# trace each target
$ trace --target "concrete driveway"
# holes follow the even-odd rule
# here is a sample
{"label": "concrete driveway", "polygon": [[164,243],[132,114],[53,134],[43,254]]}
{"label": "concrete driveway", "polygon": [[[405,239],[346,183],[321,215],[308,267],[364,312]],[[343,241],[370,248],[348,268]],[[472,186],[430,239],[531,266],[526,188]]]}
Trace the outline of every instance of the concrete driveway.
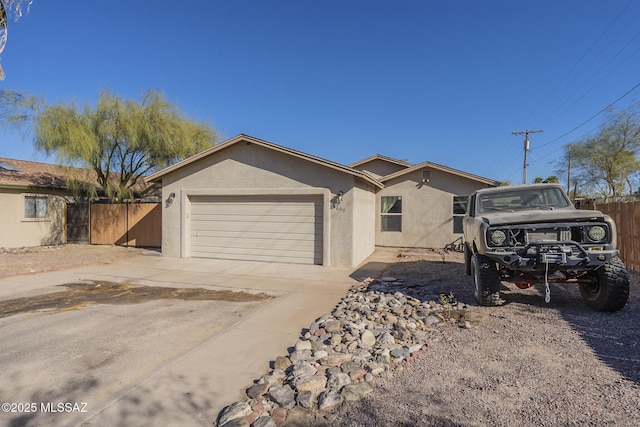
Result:
{"label": "concrete driveway", "polygon": [[130,289],[112,295],[113,302],[93,303],[90,298],[81,303],[31,311],[27,309],[0,318],[0,367],[0,403],[11,403],[0,414],[0,425],[125,426],[210,426],[222,407],[242,398],[245,388],[269,369],[269,363],[295,343],[301,331],[318,317],[330,311],[356,281],[353,269],[252,262],[192,259],[174,259],[157,256],[140,256],[114,264],[16,277],[0,280],[0,303],[24,297],[33,298],[68,289],[57,285],[81,282],[97,285],[110,283],[172,288],[171,295],[179,295],[178,289],[193,288],[209,291],[235,290],[253,294],[267,294],[274,297],[235,302],[212,299],[149,298],[133,303],[118,302]]}

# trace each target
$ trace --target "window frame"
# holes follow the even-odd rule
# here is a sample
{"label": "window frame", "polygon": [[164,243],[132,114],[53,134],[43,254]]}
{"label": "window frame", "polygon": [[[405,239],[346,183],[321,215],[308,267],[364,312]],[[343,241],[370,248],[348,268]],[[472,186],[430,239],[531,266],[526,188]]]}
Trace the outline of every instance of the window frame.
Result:
{"label": "window frame", "polygon": [[[49,218],[49,195],[24,195],[24,219],[28,221],[43,221]],[[31,204],[34,206],[29,206]]]}
{"label": "window frame", "polygon": [[[402,232],[403,198],[402,196],[381,196],[380,203],[380,217],[381,221],[380,228],[380,232]],[[394,223],[389,223],[390,219],[396,220],[397,217],[397,227],[393,227]],[[392,211],[399,208],[399,212],[392,212]],[[387,199],[388,203],[385,203],[385,199]],[[395,206],[400,202],[398,207]]]}
{"label": "window frame", "polygon": [[[463,219],[469,207],[469,196],[459,195],[454,195],[452,201],[452,215],[453,223],[452,228],[453,234],[463,234]],[[464,206],[464,209],[460,210],[459,208]]]}

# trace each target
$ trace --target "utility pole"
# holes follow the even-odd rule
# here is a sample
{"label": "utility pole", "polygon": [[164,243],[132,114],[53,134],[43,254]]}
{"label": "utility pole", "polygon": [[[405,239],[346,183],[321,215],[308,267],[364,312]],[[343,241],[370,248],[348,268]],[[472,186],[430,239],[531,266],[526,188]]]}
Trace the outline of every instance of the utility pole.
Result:
{"label": "utility pole", "polygon": [[515,135],[525,135],[524,148],[524,152],[523,175],[523,179],[522,184],[526,184],[526,180],[527,158],[527,153],[529,150],[529,134],[540,133],[545,130],[541,129],[537,130],[513,131],[512,134]]}
{"label": "utility pole", "polygon": [[[571,188],[570,184],[571,176],[571,153],[569,153],[568,156],[568,162],[567,181],[567,194],[571,194]],[[574,197],[575,199],[575,194]]]}

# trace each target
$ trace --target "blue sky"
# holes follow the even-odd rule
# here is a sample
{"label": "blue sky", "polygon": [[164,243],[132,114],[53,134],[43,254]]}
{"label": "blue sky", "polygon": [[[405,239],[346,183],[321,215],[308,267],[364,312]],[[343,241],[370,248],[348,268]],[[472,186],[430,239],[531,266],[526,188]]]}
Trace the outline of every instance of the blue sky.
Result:
{"label": "blue sky", "polygon": [[[531,138],[527,179],[554,174],[552,162],[561,156],[563,145],[592,134],[606,117],[592,117],[640,83],[640,0],[441,1],[281,0],[108,1],[34,0],[29,13],[9,25],[7,45],[0,58],[6,77],[0,87],[44,96],[48,103],[63,102],[94,103],[100,91],[106,88],[118,95],[139,100],[144,90],[159,90],[191,118],[209,123],[225,139],[244,133],[334,161],[348,164],[376,153],[417,163],[428,160],[488,178],[522,182],[523,137],[511,135],[512,131],[545,129]],[[0,131],[0,157],[53,162],[34,150],[29,134]],[[614,104],[621,109],[640,99],[639,87]]]}

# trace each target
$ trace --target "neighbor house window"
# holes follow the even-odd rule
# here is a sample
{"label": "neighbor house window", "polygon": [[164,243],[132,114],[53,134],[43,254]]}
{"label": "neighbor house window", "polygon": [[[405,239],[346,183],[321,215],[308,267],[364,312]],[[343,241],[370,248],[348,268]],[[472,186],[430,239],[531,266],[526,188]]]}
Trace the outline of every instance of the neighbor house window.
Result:
{"label": "neighbor house window", "polygon": [[402,231],[402,197],[398,196],[383,196],[381,199],[381,231]]}
{"label": "neighbor house window", "polygon": [[45,196],[25,196],[25,218],[47,218],[48,214],[48,198]]}
{"label": "neighbor house window", "polygon": [[468,196],[453,196],[453,232],[458,234],[463,233],[463,229],[462,225],[465,212],[466,212]]}

